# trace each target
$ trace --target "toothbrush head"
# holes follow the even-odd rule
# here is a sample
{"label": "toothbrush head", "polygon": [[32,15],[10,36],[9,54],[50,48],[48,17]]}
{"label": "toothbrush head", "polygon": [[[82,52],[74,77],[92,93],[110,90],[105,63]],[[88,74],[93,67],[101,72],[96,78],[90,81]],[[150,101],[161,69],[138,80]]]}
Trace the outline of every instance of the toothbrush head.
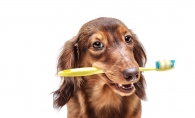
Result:
{"label": "toothbrush head", "polygon": [[175,60],[158,60],[160,61],[156,61],[156,69],[159,70],[166,70],[174,68]]}

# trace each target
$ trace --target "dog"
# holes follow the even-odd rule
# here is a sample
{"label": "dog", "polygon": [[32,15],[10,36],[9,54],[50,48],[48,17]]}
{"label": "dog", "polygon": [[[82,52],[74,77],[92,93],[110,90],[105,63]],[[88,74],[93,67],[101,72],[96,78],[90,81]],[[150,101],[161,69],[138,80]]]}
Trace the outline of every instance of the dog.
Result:
{"label": "dog", "polygon": [[140,118],[142,109],[141,106],[141,100],[146,99],[145,86],[145,79],[143,75],[139,70],[139,67],[144,67],[147,60],[145,50],[143,46],[138,40],[136,36],[123,22],[119,20],[114,18],[101,17],[96,19],[95,19],[88,22],[83,25],[76,36],[66,42],[60,55],[57,66],[57,71],[73,68],[88,67],[96,67],[106,72],[102,74],[97,74],[89,76],[75,77],[62,77],[62,82],[58,90],[54,91],[53,95],[54,103],[54,107],[59,109],[66,104],[68,112],[67,118]]}

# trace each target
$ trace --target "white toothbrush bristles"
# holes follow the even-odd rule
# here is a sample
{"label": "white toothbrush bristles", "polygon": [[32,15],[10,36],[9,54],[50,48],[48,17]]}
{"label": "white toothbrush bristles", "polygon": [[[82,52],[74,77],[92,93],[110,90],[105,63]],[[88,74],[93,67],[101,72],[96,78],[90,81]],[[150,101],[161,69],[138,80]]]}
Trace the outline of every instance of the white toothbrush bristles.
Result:
{"label": "white toothbrush bristles", "polygon": [[175,60],[170,60],[164,59],[166,60],[160,60],[156,62],[156,69],[163,70],[170,69],[174,67]]}

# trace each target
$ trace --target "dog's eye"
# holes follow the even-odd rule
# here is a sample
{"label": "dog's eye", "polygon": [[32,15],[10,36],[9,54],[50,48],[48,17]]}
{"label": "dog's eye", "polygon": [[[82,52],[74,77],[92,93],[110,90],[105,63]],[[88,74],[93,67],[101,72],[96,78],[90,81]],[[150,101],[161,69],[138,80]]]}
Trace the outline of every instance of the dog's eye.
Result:
{"label": "dog's eye", "polygon": [[131,36],[130,35],[126,35],[128,36],[125,36],[125,39],[126,43],[130,44],[132,40]]}
{"label": "dog's eye", "polygon": [[96,49],[102,49],[104,46],[101,42],[97,41],[93,43],[93,47]]}

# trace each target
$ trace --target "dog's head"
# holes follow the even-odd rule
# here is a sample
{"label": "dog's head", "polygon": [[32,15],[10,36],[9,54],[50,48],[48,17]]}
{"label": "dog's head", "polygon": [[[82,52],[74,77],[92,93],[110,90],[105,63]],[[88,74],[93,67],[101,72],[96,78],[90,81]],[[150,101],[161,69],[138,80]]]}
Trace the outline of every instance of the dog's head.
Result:
{"label": "dog's head", "polygon": [[[144,51],[143,47],[131,30],[123,23],[120,20],[112,18],[98,18],[87,23],[82,26],[78,34],[66,43],[63,50],[58,62],[58,71],[71,68],[80,67],[96,67],[103,70],[106,73],[95,75],[104,80],[105,84],[109,86],[113,91],[122,96],[128,96],[136,93],[139,98],[144,99],[145,95],[145,91],[144,86],[145,82],[144,78],[142,74],[139,70],[139,67],[144,67],[146,60],[146,55]],[[80,86],[82,79],[66,78],[65,77],[64,81],[59,90],[54,93],[55,97],[56,95],[54,103],[57,107],[63,106],[70,98],[76,86]]]}

